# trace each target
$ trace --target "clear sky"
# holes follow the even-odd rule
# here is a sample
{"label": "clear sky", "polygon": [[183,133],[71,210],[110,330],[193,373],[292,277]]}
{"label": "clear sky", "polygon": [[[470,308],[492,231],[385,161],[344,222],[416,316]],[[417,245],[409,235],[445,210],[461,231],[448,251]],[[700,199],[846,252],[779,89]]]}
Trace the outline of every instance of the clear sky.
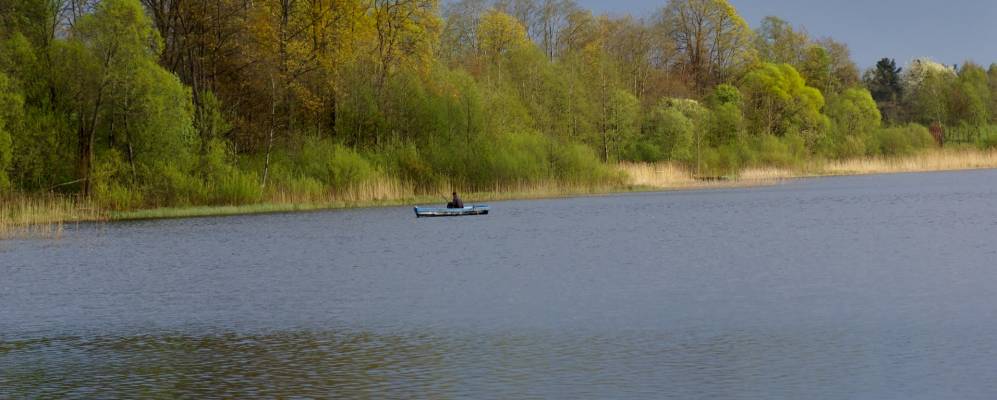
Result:
{"label": "clear sky", "polygon": [[[946,64],[961,64],[968,59],[987,66],[997,60],[997,0],[838,0],[729,0],[752,27],[757,27],[764,16],[774,15],[789,21],[795,26],[804,26],[813,37],[830,37],[849,45],[854,60],[864,69],[874,65],[876,61],[884,57],[895,58],[900,65],[906,65],[909,60],[918,57],[929,57]],[[580,4],[600,14],[647,16],[664,6],[668,0],[576,0]]]}

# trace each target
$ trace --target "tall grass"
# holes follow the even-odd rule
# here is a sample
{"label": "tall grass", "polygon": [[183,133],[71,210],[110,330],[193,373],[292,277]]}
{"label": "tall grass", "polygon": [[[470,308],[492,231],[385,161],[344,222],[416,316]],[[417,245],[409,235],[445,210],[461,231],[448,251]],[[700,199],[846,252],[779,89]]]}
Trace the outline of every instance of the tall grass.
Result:
{"label": "tall grass", "polygon": [[968,169],[997,168],[997,150],[979,150],[972,148],[962,148],[958,149],[942,149],[930,150],[906,156],[859,158],[827,162],[814,168],[820,175],[846,175],[914,172],[964,170]]}
{"label": "tall grass", "polygon": [[699,183],[689,170],[673,162],[660,162],[656,163],[619,163],[619,167],[629,178],[630,185],[657,188],[679,188],[695,186]]}
{"label": "tall grass", "polygon": [[106,220],[108,216],[106,212],[101,211],[92,201],[80,199],[74,196],[64,196],[52,194],[38,195],[9,194],[0,196],[0,239],[7,239],[19,237],[59,237],[62,233],[64,224],[71,222]]}
{"label": "tall grass", "polygon": [[771,183],[781,180],[802,177],[834,175],[853,175],[876,174],[997,168],[997,149],[989,150],[979,150],[969,147],[953,149],[932,149],[906,155],[861,157],[839,160],[822,161],[818,160],[791,166],[756,166],[743,168],[725,180],[715,180],[705,181],[696,179],[694,173],[688,168],[672,162],[648,163],[623,163],[618,166],[628,177],[630,185],[654,188],[692,188],[726,186],[738,186]]}
{"label": "tall grass", "polygon": [[719,179],[697,179],[692,169],[672,162],[661,162],[657,163],[623,163],[618,166],[629,178],[629,184],[633,186],[661,189],[676,189],[738,186],[772,183],[797,176],[792,170],[776,167],[747,167],[730,176]]}

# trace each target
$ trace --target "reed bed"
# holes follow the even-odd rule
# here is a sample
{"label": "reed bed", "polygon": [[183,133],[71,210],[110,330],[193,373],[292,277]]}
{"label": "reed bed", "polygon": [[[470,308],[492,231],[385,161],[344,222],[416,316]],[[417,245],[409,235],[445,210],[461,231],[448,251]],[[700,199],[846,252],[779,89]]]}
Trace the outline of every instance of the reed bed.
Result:
{"label": "reed bed", "polygon": [[790,169],[774,167],[749,167],[739,172],[737,179],[741,181],[763,181],[772,182],[786,179],[790,179],[798,177],[799,173]]}
{"label": "reed bed", "polygon": [[381,178],[363,182],[341,190],[317,191],[304,191],[278,187],[266,193],[263,198],[263,203],[278,204],[355,204],[411,198],[416,196],[416,190],[414,185],[391,178]]}
{"label": "reed bed", "polygon": [[9,194],[0,196],[0,239],[6,239],[24,237],[60,237],[66,223],[88,221],[102,221],[108,219],[108,214],[102,211],[91,201],[72,196],[64,196],[52,194],[40,195]]}
{"label": "reed bed", "polygon": [[997,168],[997,151],[992,150],[984,151],[968,148],[964,149],[943,149],[927,151],[905,157],[890,157],[862,158],[828,162],[818,168],[819,174],[826,175],[847,175],[937,171],[945,171],[990,168]]}
{"label": "reed bed", "polygon": [[[428,188],[418,188],[412,184],[390,178],[383,178],[378,180],[372,180],[344,189],[321,192],[305,192],[276,188],[268,191],[260,203],[237,205],[226,205],[183,207],[170,207],[114,212],[109,215],[114,220],[155,219],[305,211],[326,209],[444,203],[454,187],[444,184]],[[457,189],[466,202],[480,202],[501,200],[546,198],[611,192],[627,189],[617,183],[594,184],[568,183],[552,180],[544,180],[536,182],[525,181],[502,184],[476,191]]]}
{"label": "reed bed", "polygon": [[640,187],[663,188],[681,188],[702,186],[704,182],[696,180],[694,176],[688,170],[670,162],[663,162],[659,163],[621,163],[618,167],[629,179],[629,184]]}
{"label": "reed bed", "polygon": [[623,163],[618,166],[629,178],[629,184],[633,186],[658,189],[684,189],[743,186],[775,183],[780,180],[792,178],[798,175],[792,171],[787,169],[768,167],[753,167],[744,169],[733,175],[721,177],[697,178],[690,170],[670,162],[663,162],[659,163]]}

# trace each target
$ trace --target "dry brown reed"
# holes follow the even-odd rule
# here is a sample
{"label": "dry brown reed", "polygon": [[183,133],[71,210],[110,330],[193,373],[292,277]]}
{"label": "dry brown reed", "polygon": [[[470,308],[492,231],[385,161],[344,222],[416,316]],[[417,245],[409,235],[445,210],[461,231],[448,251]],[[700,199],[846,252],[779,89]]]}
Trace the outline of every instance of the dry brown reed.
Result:
{"label": "dry brown reed", "polygon": [[83,200],[73,196],[66,196],[51,194],[40,195],[6,194],[0,196],[0,239],[6,239],[24,237],[61,237],[63,230],[63,225],[70,222],[95,221],[107,220],[108,215],[88,200]]}
{"label": "dry brown reed", "polygon": [[264,197],[263,202],[273,204],[349,204],[396,200],[415,197],[416,193],[415,186],[396,179],[384,178],[364,182],[345,189],[320,192],[303,192],[278,188],[268,192]]}
{"label": "dry brown reed", "polygon": [[679,165],[667,162],[659,163],[621,163],[618,168],[629,177],[629,184],[633,186],[660,189],[684,189],[745,186],[770,184],[796,176],[791,170],[771,167],[755,167],[747,168],[732,176],[706,179],[699,179],[689,170]]}
{"label": "dry brown reed", "polygon": [[786,168],[772,167],[748,167],[739,172],[737,179],[741,181],[766,181],[773,182],[786,179],[791,179],[799,176],[799,173]]}
{"label": "dry brown reed", "polygon": [[618,166],[630,179],[630,185],[662,189],[677,189],[740,186],[777,183],[782,180],[804,177],[832,175],[856,175],[959,170],[989,168],[997,168],[997,150],[983,151],[971,148],[930,150],[907,156],[859,158],[845,160],[815,161],[795,168],[763,167],[749,167],[726,179],[704,181],[696,179],[691,171],[669,162],[647,164],[623,163]]}
{"label": "dry brown reed", "polygon": [[561,182],[554,179],[535,181],[521,181],[497,184],[480,190],[472,190],[443,183],[430,187],[417,188],[415,184],[392,178],[381,178],[343,189],[320,193],[301,193],[278,189],[268,193],[263,201],[272,204],[310,204],[334,207],[345,207],[381,204],[397,204],[416,201],[432,202],[437,203],[445,200],[453,190],[461,192],[463,198],[481,201],[552,197],[578,194],[601,193],[622,189],[619,183],[583,183]]}
{"label": "dry brown reed", "polygon": [[623,163],[619,164],[619,169],[625,173],[629,178],[630,185],[657,188],[674,188],[695,187],[704,183],[696,180],[692,174],[688,170],[673,163],[665,162],[658,163]]}
{"label": "dry brown reed", "polygon": [[816,169],[823,175],[846,175],[937,171],[944,171],[989,168],[997,168],[997,151],[982,151],[969,148],[963,149],[950,149],[925,151],[914,155],[901,157],[890,157],[862,158],[828,162]]}

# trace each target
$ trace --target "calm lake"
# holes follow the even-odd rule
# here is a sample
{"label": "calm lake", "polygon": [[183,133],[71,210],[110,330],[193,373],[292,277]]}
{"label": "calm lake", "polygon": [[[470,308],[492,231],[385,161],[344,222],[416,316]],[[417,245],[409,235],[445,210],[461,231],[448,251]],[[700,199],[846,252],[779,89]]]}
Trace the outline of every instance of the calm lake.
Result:
{"label": "calm lake", "polygon": [[0,398],[270,397],[291,398],[746,398],[992,399],[997,391],[997,170],[803,180],[762,188],[636,194],[570,199],[492,203],[492,216],[417,220],[410,207],[84,225],[69,228],[61,240],[0,241]]}

